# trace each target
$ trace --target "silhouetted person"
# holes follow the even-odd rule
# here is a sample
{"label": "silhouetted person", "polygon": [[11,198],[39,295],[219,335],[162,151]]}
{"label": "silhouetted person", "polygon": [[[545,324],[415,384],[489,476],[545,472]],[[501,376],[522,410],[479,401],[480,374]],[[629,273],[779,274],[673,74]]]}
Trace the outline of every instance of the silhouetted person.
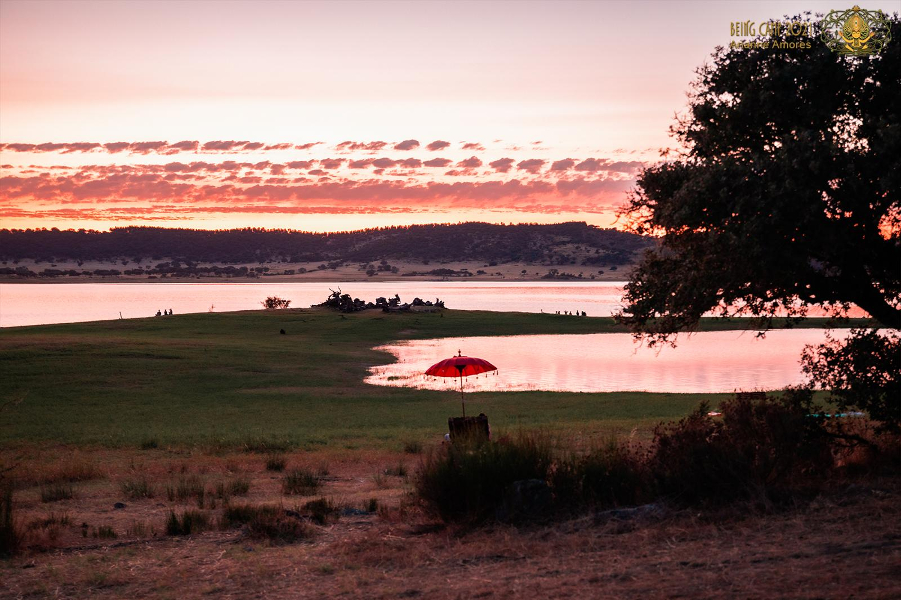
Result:
{"label": "silhouetted person", "polygon": [[158,310],[156,314],[157,317],[162,316],[162,314],[160,310]]}

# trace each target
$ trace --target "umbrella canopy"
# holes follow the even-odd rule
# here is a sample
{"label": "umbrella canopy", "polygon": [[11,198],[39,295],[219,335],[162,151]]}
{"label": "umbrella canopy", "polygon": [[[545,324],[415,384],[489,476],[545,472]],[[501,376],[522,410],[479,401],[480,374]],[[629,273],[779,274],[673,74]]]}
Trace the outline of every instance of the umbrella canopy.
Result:
{"label": "umbrella canopy", "polygon": [[431,376],[450,377],[460,377],[461,400],[463,403],[463,415],[465,418],[465,400],[463,394],[463,378],[469,376],[497,370],[497,368],[489,362],[480,358],[462,356],[461,351],[458,350],[458,356],[443,360],[433,365],[424,373]]}
{"label": "umbrella canopy", "polygon": [[468,376],[496,370],[497,368],[489,362],[481,358],[469,357],[459,355],[457,356],[443,360],[430,367],[425,373],[428,375],[444,377],[464,377]]}

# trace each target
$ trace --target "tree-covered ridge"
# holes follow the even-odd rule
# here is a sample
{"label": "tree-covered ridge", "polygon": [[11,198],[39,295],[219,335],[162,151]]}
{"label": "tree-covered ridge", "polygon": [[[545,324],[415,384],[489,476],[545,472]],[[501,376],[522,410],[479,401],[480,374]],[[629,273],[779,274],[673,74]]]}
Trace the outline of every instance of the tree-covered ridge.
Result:
{"label": "tree-covered ridge", "polygon": [[0,260],[37,259],[45,261],[82,260],[110,260],[122,257],[136,260],[171,258],[201,262],[231,263],[273,261],[368,261],[382,259],[518,262],[570,264],[569,256],[575,246],[579,246],[580,263],[606,265],[624,264],[638,258],[640,251],[654,244],[652,239],[621,231],[590,226],[582,221],[549,225],[499,225],[480,223],[417,225],[335,233],[315,233],[251,228],[221,231],[148,227],[122,227],[108,231],[42,229],[38,230],[0,230]]}

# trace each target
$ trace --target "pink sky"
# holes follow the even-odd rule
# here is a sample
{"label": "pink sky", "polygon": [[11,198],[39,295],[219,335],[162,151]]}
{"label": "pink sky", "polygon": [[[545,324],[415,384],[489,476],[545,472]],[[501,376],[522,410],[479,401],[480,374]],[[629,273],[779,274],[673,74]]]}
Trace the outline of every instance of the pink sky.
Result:
{"label": "pink sky", "polygon": [[[132,224],[217,228],[245,226],[329,230],[412,223],[478,220],[497,222],[553,222],[575,219],[610,227],[639,167],[658,160],[675,113],[684,109],[689,81],[716,46],[730,43],[730,21],[779,19],[786,14],[849,8],[832,2],[114,2],[1,2],[0,7],[0,217],[3,227],[107,227]],[[884,1],[864,8],[893,10]]]}

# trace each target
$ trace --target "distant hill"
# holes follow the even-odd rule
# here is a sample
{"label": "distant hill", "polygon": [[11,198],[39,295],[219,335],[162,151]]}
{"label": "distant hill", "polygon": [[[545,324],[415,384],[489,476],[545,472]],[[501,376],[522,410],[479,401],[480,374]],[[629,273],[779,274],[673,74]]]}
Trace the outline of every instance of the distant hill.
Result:
{"label": "distant hill", "polygon": [[77,230],[0,230],[0,260],[34,259],[47,262],[113,260],[125,258],[133,261],[170,259],[210,263],[240,263],[333,261],[366,262],[389,259],[451,262],[455,261],[520,262],[553,265],[573,264],[607,266],[628,264],[636,259],[642,250],[655,244],[653,239],[611,229],[602,229],[579,221],[552,225],[464,223],[452,225],[415,225],[326,234],[283,230],[245,229],[219,231],[146,227],[115,228],[108,232]]}

